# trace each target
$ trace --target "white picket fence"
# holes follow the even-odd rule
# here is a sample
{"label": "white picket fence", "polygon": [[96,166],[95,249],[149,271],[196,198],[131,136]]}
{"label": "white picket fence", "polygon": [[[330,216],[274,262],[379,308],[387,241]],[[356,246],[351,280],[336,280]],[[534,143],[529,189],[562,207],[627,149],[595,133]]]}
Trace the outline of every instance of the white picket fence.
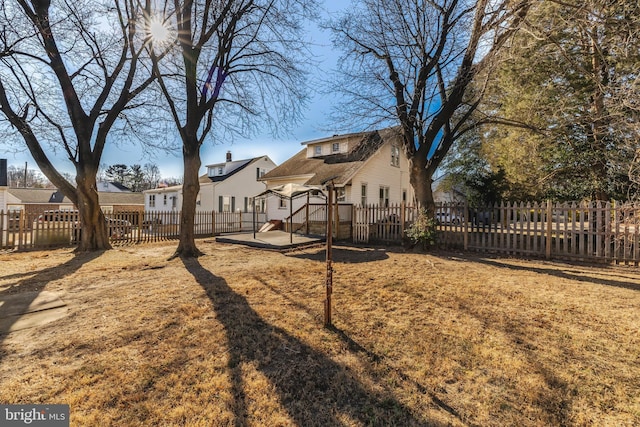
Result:
{"label": "white picket fence", "polygon": [[[55,210],[25,213],[22,209],[13,211],[0,211],[0,250],[17,250],[40,249],[64,246],[72,246],[77,245],[81,228],[77,211],[69,210]],[[181,213],[176,211],[158,212],[138,212],[122,212],[106,214],[108,231],[112,245],[121,245],[179,239]],[[196,211],[194,231],[197,237],[213,236],[224,233],[235,233],[252,229],[253,213]],[[265,221],[265,215],[261,212],[256,220]]]}
{"label": "white picket fence", "polygon": [[[464,204],[443,204],[436,207],[438,243],[439,247],[514,255],[631,264],[640,265],[640,204],[605,202],[555,203],[547,202],[532,203],[506,203],[485,207],[471,207]],[[346,224],[339,237],[351,237],[354,243],[400,244],[406,241],[406,231],[417,218],[418,208],[402,204],[385,207],[340,205],[345,212],[339,213],[341,227]],[[0,249],[11,250],[39,249],[60,246],[71,246],[77,243],[79,226],[75,216],[54,221],[38,221],[41,214],[19,211],[0,212]],[[180,212],[121,212],[108,214],[110,235],[113,245],[151,242],[179,238]],[[200,237],[252,230],[253,214],[236,212],[230,213],[198,212],[195,221],[195,234]],[[322,221],[326,221],[326,213],[319,204],[309,210],[308,218],[296,218],[294,231],[322,234]],[[258,223],[262,223],[267,219],[259,213]]]}
{"label": "white picket fence", "polygon": [[[487,207],[470,207],[464,204],[442,204],[437,206],[436,213],[439,247],[560,259],[611,262],[638,265],[640,261],[640,204],[609,202],[554,203],[550,202],[532,203],[504,203]],[[367,206],[354,208],[353,239],[355,243],[383,242],[388,243],[401,243],[406,229],[413,223],[418,211],[417,207],[398,205],[389,207]]]}

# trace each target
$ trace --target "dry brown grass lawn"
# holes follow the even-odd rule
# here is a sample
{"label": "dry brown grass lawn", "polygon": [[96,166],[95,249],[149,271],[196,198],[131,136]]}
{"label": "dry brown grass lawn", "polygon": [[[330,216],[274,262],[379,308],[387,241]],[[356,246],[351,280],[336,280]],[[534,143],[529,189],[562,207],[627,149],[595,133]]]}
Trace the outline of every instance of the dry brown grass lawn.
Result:
{"label": "dry brown grass lawn", "polygon": [[547,262],[493,258],[449,253],[417,254],[378,248],[339,247],[335,250],[334,297],[334,331],[322,328],[325,267],[323,249],[311,249],[284,254],[202,241],[199,247],[208,254],[195,261],[167,260],[176,243],[129,247],[94,255],[75,255],[68,250],[0,255],[0,294],[45,290],[57,293],[68,304],[69,316],[42,326],[0,335],[0,403],[68,403],[73,426],[119,425],[258,426],[462,425],[493,426],[604,425],[627,426],[640,425],[640,275],[637,269],[588,267]]}

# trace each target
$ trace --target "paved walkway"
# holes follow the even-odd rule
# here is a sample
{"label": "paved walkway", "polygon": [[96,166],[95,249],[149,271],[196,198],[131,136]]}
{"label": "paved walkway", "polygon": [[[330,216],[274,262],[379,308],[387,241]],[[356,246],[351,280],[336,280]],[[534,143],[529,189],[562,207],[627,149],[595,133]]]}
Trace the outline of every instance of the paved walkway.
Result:
{"label": "paved walkway", "polygon": [[67,308],[65,303],[60,299],[56,293],[45,291],[40,292],[28,292],[6,295],[0,295],[0,334],[2,334],[33,327],[45,324],[61,318],[67,315]]}
{"label": "paved walkway", "polygon": [[256,232],[254,237],[254,232],[224,235],[216,237],[216,242],[238,244],[267,249],[278,250],[285,250],[303,246],[307,246],[324,243],[324,237],[320,236],[308,236],[296,234],[291,235],[285,231],[275,230],[277,231]]}

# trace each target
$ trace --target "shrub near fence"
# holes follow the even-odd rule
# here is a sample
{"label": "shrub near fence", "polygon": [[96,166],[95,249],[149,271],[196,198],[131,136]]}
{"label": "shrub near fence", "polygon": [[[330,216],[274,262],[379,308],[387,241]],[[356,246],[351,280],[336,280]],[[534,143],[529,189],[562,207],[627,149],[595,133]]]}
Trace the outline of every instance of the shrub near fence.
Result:
{"label": "shrub near fence", "polygon": [[[80,237],[81,228],[76,211],[49,210],[44,212],[28,213],[21,211],[0,211],[0,249],[16,250],[39,249],[76,245]],[[105,213],[110,240],[113,246],[178,239],[180,230],[180,212],[136,212]],[[204,237],[224,233],[240,232],[243,228],[244,217],[251,217],[251,213],[231,212],[218,213],[210,211],[206,212],[196,212],[194,230],[196,237]]]}
{"label": "shrub near fence", "polygon": [[[640,264],[640,205],[611,202],[599,202],[561,203],[544,202],[540,203],[506,203],[484,207],[471,207],[464,204],[439,204],[436,208],[438,243],[441,247],[488,252],[562,259],[623,263],[636,265]],[[416,207],[400,205],[388,207],[370,206],[354,206],[354,243],[380,242],[387,243],[401,243],[404,232],[411,224],[418,211]]]}

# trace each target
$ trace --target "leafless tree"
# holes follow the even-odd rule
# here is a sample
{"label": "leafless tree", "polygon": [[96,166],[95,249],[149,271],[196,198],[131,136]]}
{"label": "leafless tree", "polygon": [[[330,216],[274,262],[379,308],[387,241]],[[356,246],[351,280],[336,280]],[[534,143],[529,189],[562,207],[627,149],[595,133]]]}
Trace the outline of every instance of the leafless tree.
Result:
{"label": "leafless tree", "polygon": [[517,30],[530,8],[529,0],[476,0],[358,0],[351,11],[329,25],[335,35],[335,44],[345,52],[339,63],[339,72],[342,76],[337,88],[347,95],[347,105],[340,110],[340,117],[352,122],[356,120],[374,125],[393,123],[399,125],[402,133],[403,148],[410,162],[410,180],[418,202],[433,212],[434,204],[431,186],[433,175],[456,139],[470,128],[469,119],[477,106],[483,90],[470,90],[470,84],[485,70],[489,68],[495,54]]}
{"label": "leafless tree", "polygon": [[[9,139],[12,131],[22,138],[39,167],[49,180],[72,201],[79,211],[83,229],[79,250],[96,250],[110,248],[104,217],[100,208],[96,186],[96,176],[108,136],[120,119],[126,117],[134,99],[152,82],[151,72],[146,72],[147,77],[140,77],[139,66],[140,55],[145,52],[139,29],[143,10],[135,0],[102,1],[64,0],[0,0],[0,108],[6,120],[0,119],[0,132]],[[52,161],[51,153],[62,151],[76,169],[75,185],[58,170]]]}
{"label": "leafless tree", "polygon": [[267,125],[275,134],[291,127],[299,117],[300,108],[305,97],[305,74],[303,70],[305,47],[303,43],[301,20],[314,10],[314,1],[292,0],[196,0],[168,1],[147,1],[151,52],[154,63],[154,71],[168,107],[168,111],[182,142],[184,172],[183,199],[179,244],[174,256],[191,257],[200,255],[194,240],[194,219],[199,188],[198,173],[201,165],[200,147],[209,139],[237,134],[249,134],[260,124]]}
{"label": "leafless tree", "polygon": [[38,188],[47,188],[51,185],[46,178],[38,170],[30,169],[26,167],[19,167],[11,164],[7,169],[7,175],[9,187]]}

